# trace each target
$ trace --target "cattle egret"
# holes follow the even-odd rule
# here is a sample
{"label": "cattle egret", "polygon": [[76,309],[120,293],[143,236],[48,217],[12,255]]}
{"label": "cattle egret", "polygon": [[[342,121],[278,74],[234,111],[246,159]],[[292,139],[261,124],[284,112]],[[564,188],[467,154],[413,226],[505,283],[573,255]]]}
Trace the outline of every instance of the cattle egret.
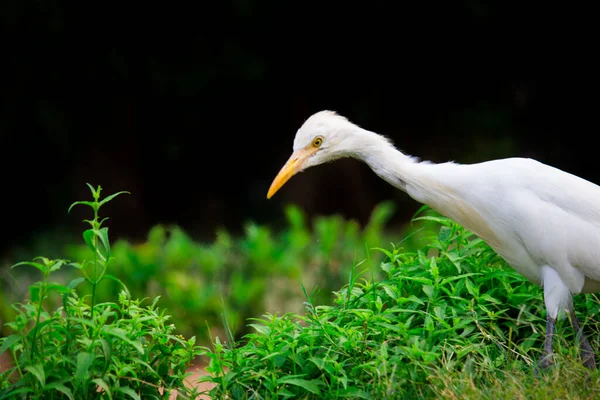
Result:
{"label": "cattle egret", "polygon": [[365,163],[381,178],[419,202],[454,220],[488,243],[513,268],[532,282],[543,288],[547,317],[545,342],[539,364],[543,369],[551,365],[552,343],[555,324],[559,312],[566,311],[579,338],[583,364],[589,368],[595,368],[594,352],[581,330],[580,324],[573,310],[572,295],[600,291],[600,187],[581,178],[529,158],[508,158],[467,165],[450,162],[435,164],[407,155],[396,149],[388,138],[360,127],[335,112],[324,110],[309,117],[296,133],[293,145],[293,153],[275,178],[266,197],[271,198],[292,176],[308,168],[344,157],[352,157]]}

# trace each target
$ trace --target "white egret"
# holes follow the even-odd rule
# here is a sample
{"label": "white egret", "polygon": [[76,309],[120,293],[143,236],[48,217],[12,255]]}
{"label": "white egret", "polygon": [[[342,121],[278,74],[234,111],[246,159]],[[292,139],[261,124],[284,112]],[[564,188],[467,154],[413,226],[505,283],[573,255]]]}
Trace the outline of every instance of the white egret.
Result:
{"label": "white egret", "polygon": [[543,287],[547,318],[545,343],[540,362],[542,368],[549,367],[555,323],[559,312],[564,311],[569,314],[575,332],[579,334],[579,340],[584,366],[595,369],[594,353],[583,333],[573,309],[572,299],[574,294],[596,292],[600,291],[600,187],[584,179],[528,158],[508,158],[472,164],[422,162],[417,158],[401,153],[386,137],[360,127],[335,112],[324,110],[309,117],[296,133],[292,155],[275,178],[266,197],[271,198],[293,175],[310,167],[344,157],[352,157],[366,163],[378,176],[415,199],[457,222],[484,240],[517,271],[534,283]]}

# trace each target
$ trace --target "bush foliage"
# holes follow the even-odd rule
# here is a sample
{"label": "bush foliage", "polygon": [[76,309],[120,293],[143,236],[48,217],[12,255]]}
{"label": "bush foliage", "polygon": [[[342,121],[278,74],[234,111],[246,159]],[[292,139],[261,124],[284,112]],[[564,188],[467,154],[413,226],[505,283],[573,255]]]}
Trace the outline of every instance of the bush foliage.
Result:
{"label": "bush foliage", "polygon": [[[561,374],[546,376],[544,385],[534,378],[534,367],[543,344],[545,328],[545,313],[542,291],[508,266],[487,245],[453,222],[433,213],[423,218],[435,221],[442,228],[421,248],[413,252],[401,248],[379,249],[387,258],[379,265],[385,276],[381,279],[361,275],[359,264],[350,274],[348,283],[336,292],[334,305],[315,305],[310,296],[306,296],[306,316],[289,313],[280,316],[268,314],[251,325],[255,330],[236,343],[231,336],[215,339],[206,381],[216,384],[210,393],[213,398],[249,399],[295,398],[310,399],[372,399],[459,398],[522,398],[522,393],[528,391],[535,397],[553,392],[542,387],[550,382],[561,398],[592,398],[598,395],[599,373],[592,373],[592,380],[576,358],[576,341],[568,322],[555,340],[559,363],[569,359]],[[576,308],[585,321],[586,329],[597,333],[600,325],[592,320],[599,310],[600,304],[595,296],[576,297]],[[503,387],[504,379],[512,384]]]}

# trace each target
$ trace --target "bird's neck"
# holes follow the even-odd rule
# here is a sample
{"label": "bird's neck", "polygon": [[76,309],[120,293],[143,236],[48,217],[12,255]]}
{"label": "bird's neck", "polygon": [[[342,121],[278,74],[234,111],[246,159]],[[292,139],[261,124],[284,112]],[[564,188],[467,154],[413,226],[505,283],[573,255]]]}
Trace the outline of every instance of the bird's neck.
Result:
{"label": "bird's neck", "polygon": [[362,139],[360,148],[356,152],[355,157],[366,163],[378,176],[393,186],[406,192],[409,184],[413,182],[418,169],[419,159],[405,154],[399,150],[386,138],[373,132],[361,130],[360,135]]}
{"label": "bird's neck", "polygon": [[416,158],[405,154],[398,150],[386,138],[371,132],[364,132],[362,138],[359,149],[356,153],[356,157],[367,163],[375,173],[390,184],[404,191],[411,197],[459,223],[483,239],[495,249],[499,249],[501,241],[487,223],[479,211],[478,206],[472,199],[465,198],[465,192],[461,189],[471,176],[464,166],[451,162],[437,164],[429,162],[422,162]]}

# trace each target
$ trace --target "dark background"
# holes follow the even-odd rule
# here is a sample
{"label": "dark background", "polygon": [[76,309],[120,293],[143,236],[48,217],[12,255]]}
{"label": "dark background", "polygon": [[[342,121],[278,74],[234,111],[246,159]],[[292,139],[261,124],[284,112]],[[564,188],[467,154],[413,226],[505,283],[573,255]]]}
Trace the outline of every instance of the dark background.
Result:
{"label": "dark background", "polygon": [[596,153],[598,77],[596,26],[592,7],[563,3],[467,1],[449,2],[303,2],[257,1],[174,3],[27,1],[6,0],[0,6],[2,30],[0,134],[1,146],[3,255],[42,236],[55,238],[81,232],[89,210],[82,208],[66,214],[70,203],[90,197],[86,182],[104,187],[104,195],[121,190],[133,192],[105,206],[113,241],[120,236],[140,241],[155,223],[176,223],[199,239],[210,240],[217,226],[239,233],[247,219],[276,226],[283,222],[282,205],[297,202],[309,215],[339,213],[365,223],[375,203],[391,198],[399,205],[395,223],[407,221],[419,205],[375,176],[365,165],[353,160],[343,160],[311,169],[293,178],[271,201],[266,199],[268,186],[290,154],[296,130],[310,114],[322,109],[333,109],[365,128],[387,135],[405,152],[437,162],[451,160],[467,163],[508,156],[532,157],[599,183]]}

